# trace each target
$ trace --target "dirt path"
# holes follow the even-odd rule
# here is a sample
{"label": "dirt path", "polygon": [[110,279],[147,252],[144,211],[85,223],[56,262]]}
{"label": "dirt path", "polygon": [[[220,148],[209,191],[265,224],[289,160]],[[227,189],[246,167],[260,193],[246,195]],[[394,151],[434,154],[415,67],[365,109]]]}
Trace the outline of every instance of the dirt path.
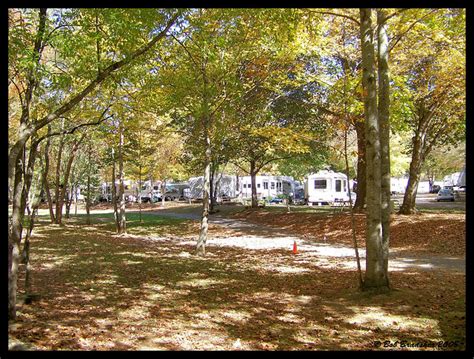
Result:
{"label": "dirt path", "polygon": [[[225,246],[264,250],[277,249],[286,249],[291,252],[296,241],[299,259],[323,266],[332,266],[336,260],[339,267],[356,269],[355,252],[353,248],[347,246],[327,243],[323,240],[303,238],[293,233],[282,233],[281,229],[265,225],[257,224],[242,220],[228,217],[220,213],[209,216],[209,224],[219,225],[238,234],[234,236],[214,236],[208,239],[207,246],[227,247]],[[448,270],[458,272],[465,272],[465,258],[459,257],[450,257],[434,255],[428,256],[415,256],[398,255],[396,250],[392,250],[389,263],[390,271],[423,270],[429,271],[438,270]],[[200,207],[184,212],[175,211],[171,209],[149,212],[162,216],[195,220],[201,220]],[[365,268],[365,249],[360,248],[359,252],[362,268]]]}

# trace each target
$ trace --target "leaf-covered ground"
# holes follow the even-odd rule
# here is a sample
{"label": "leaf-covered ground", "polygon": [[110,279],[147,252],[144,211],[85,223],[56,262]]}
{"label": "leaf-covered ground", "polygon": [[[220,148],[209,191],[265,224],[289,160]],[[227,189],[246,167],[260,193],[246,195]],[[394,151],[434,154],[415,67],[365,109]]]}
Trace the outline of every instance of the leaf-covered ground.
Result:
{"label": "leaf-covered ground", "polygon": [[[410,216],[392,214],[390,244],[391,249],[412,254],[424,254],[465,256],[465,245],[466,229],[465,214],[431,213],[423,213]],[[321,239],[325,236],[328,243],[337,243],[352,246],[351,223],[351,218],[348,212],[328,214],[312,213],[284,213],[283,207],[278,214],[273,210],[245,210],[234,215],[238,218],[242,218],[250,222],[274,226],[286,231],[305,237]],[[355,214],[356,238],[360,247],[365,247],[365,232],[366,218],[365,214]]]}
{"label": "leaf-covered ground", "polygon": [[[33,289],[40,297],[30,305],[20,303],[18,320],[9,327],[9,336],[42,350],[348,350],[461,350],[465,348],[465,276],[462,272],[438,270],[423,271],[410,267],[391,273],[393,292],[373,296],[357,291],[357,272],[339,265],[336,259],[328,267],[285,249],[255,249],[209,245],[206,257],[196,257],[190,240],[196,240],[197,221],[165,218],[151,214],[145,214],[144,224],[140,225],[136,214],[129,215],[129,236],[114,236],[110,215],[94,215],[93,225],[85,226],[83,217],[69,221],[65,227],[51,226],[42,220],[33,239],[31,252]],[[343,228],[345,217],[324,218],[317,226],[331,230],[327,240],[350,241],[348,228]],[[394,219],[403,231],[421,236],[419,220]],[[435,218],[426,218],[426,222],[435,221],[429,228],[433,236],[444,235],[450,221],[441,223]],[[237,234],[232,230],[213,225],[210,231],[211,237]],[[290,213],[280,225],[285,228],[297,228]],[[267,215],[262,211],[252,215],[252,221],[263,221]],[[264,222],[277,225],[277,216],[269,217]],[[430,245],[420,247],[427,252],[437,249]],[[404,248],[417,240],[404,239]],[[20,278],[20,298],[23,293],[23,278]],[[308,218],[307,234],[312,235]]]}

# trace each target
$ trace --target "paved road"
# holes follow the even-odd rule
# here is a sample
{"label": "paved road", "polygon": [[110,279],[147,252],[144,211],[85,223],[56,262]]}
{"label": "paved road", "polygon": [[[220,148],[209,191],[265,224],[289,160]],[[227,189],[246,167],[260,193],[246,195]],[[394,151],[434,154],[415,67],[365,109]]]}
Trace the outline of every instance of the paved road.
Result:
{"label": "paved road", "polygon": [[[416,199],[416,206],[420,209],[436,209],[447,210],[451,209],[456,210],[465,210],[466,206],[466,202],[464,201],[457,200],[453,202],[448,202],[446,201],[436,202],[437,194],[426,194],[418,193]],[[391,197],[398,200],[401,205],[403,201],[403,195],[395,195]]]}

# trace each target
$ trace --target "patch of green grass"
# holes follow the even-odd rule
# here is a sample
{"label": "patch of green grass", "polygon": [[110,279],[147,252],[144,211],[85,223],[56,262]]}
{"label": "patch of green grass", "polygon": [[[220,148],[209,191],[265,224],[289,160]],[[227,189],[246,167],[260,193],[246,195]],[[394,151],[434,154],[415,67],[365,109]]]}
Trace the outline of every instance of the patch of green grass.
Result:
{"label": "patch of green grass", "polygon": [[441,214],[465,214],[465,209],[453,208],[430,208],[420,207],[416,206],[417,210],[421,213],[434,214],[438,213]]}
{"label": "patch of green grass", "polygon": [[[194,221],[188,219],[184,219],[161,216],[154,214],[146,213],[142,213],[140,222],[140,217],[139,213],[126,213],[126,221],[127,233],[136,235],[151,236],[174,235],[185,235],[192,232],[194,225]],[[90,215],[90,225],[106,231],[115,232],[116,228],[113,213],[95,213]],[[65,224],[86,225],[87,214],[79,214],[63,221]]]}

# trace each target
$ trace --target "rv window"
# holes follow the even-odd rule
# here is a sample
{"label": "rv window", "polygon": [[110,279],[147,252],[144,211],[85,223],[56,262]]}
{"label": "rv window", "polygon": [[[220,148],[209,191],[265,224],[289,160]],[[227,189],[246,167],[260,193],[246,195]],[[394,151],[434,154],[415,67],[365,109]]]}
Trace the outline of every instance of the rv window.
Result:
{"label": "rv window", "polygon": [[325,180],[314,180],[314,189],[326,189],[327,187],[327,181]]}
{"label": "rv window", "polygon": [[341,192],[341,180],[336,180],[335,183],[335,191],[337,192]]}
{"label": "rv window", "polygon": [[277,190],[281,190],[282,188],[282,183],[281,182],[277,182]]}
{"label": "rv window", "polygon": [[257,185],[257,188],[260,188],[261,186],[261,184],[259,182]]}
{"label": "rv window", "polygon": [[275,189],[275,182],[271,182],[271,189]]}
{"label": "rv window", "polygon": [[268,189],[268,182],[263,182],[263,187],[264,189]]}

